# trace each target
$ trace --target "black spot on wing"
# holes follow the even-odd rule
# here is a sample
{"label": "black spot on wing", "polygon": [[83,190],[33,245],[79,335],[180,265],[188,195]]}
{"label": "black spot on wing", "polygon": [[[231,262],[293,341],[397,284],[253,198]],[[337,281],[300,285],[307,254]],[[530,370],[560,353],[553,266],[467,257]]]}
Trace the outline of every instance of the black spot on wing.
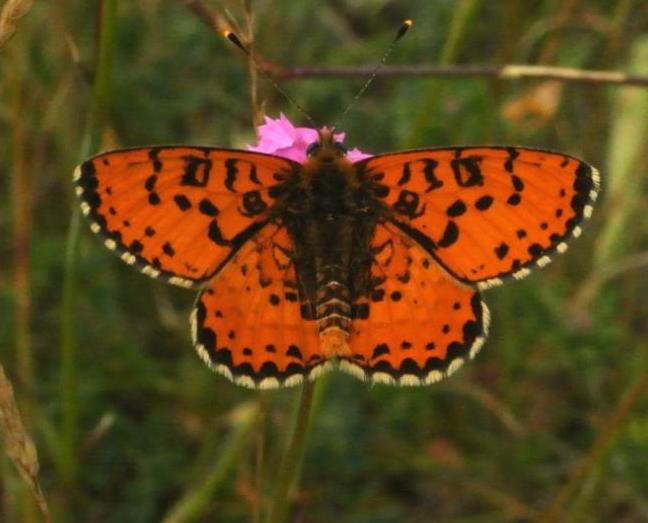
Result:
{"label": "black spot on wing", "polygon": [[502,242],[499,246],[494,249],[496,255],[498,259],[502,259],[505,258],[509,251],[509,247],[506,243]]}
{"label": "black spot on wing", "polygon": [[153,168],[156,173],[161,171],[162,169],[162,163],[160,159],[159,158],[160,149],[158,148],[151,148],[149,151],[148,155],[150,160],[153,165]]}
{"label": "black spot on wing", "polygon": [[132,253],[137,255],[141,253],[143,249],[143,245],[140,241],[136,240],[134,240],[129,246],[129,251]]}
{"label": "black spot on wing", "polygon": [[156,174],[152,174],[154,175],[150,175],[145,181],[144,185],[146,190],[149,192],[153,191],[157,182],[158,178]]}
{"label": "black spot on wing", "polygon": [[379,357],[390,353],[390,350],[387,344],[383,343],[378,345],[374,348],[374,349],[372,353],[372,359],[378,358]]}
{"label": "black spot on wing", "polygon": [[441,239],[437,243],[438,247],[446,248],[454,244],[458,240],[459,234],[459,230],[456,224],[453,220],[449,220],[447,224]]}
{"label": "black spot on wing", "polygon": [[524,184],[522,180],[522,179],[515,175],[511,175],[511,179],[513,187],[516,192],[520,192],[524,190]]}
{"label": "black spot on wing", "polygon": [[458,199],[452,204],[447,208],[446,212],[447,216],[452,217],[457,217],[462,215],[466,212],[467,208],[465,204],[462,200]]}
{"label": "black spot on wing", "polygon": [[177,206],[181,211],[185,211],[191,208],[191,203],[189,199],[184,195],[182,194],[178,194],[180,195],[175,195],[173,199]]}
{"label": "black spot on wing", "polygon": [[295,345],[290,345],[288,350],[286,354],[291,357],[293,357],[298,359],[303,360],[303,355],[299,348]]}
{"label": "black spot on wing", "polygon": [[483,186],[484,180],[481,168],[481,163],[483,159],[481,156],[469,156],[467,157],[461,157],[453,159],[450,163],[456,183],[460,187]]}
{"label": "black spot on wing", "polygon": [[425,212],[425,205],[420,206],[420,199],[418,194],[408,190],[403,190],[399,193],[398,200],[393,205],[393,209],[398,213],[406,216],[411,219],[419,217]]}
{"label": "black spot on wing", "polygon": [[222,233],[218,224],[218,221],[214,219],[210,223],[208,230],[208,238],[215,243],[220,246],[228,246],[232,243],[223,237]]}
{"label": "black spot on wing", "polygon": [[244,193],[243,198],[243,214],[249,217],[258,215],[265,211],[268,207],[267,203],[262,199],[260,192],[255,190]]}
{"label": "black spot on wing", "polygon": [[185,162],[185,168],[180,182],[182,186],[205,187],[208,185],[212,167],[212,161],[207,158],[203,158],[192,155],[187,155],[182,158]]}
{"label": "black spot on wing", "polygon": [[528,247],[528,251],[530,255],[536,258],[542,255],[543,251],[543,249],[541,245],[537,243],[533,243]]}
{"label": "black spot on wing", "polygon": [[219,215],[219,209],[208,199],[204,198],[199,202],[198,206],[198,210],[203,214],[207,216],[212,217]]}
{"label": "black spot on wing", "polygon": [[509,155],[505,162],[504,166],[506,171],[512,173],[514,170],[514,160],[520,155],[516,148],[512,147],[509,147],[505,149]]}
{"label": "black spot on wing", "polygon": [[478,210],[483,211],[487,210],[492,205],[494,200],[492,196],[488,195],[484,195],[475,201],[475,206]]}
{"label": "black spot on wing", "polygon": [[443,181],[439,180],[436,176],[435,170],[438,165],[437,161],[433,159],[424,159],[423,161],[425,165],[423,169],[424,176],[427,182],[428,182],[428,186],[425,191],[426,193],[441,187],[443,185]]}
{"label": "black spot on wing", "polygon": [[411,171],[410,162],[407,162],[403,164],[402,173],[400,178],[397,182],[397,185],[402,186],[408,183],[411,179]]}
{"label": "black spot on wing", "polygon": [[521,201],[521,197],[519,193],[515,193],[511,195],[507,198],[507,203],[512,206],[517,206]]}

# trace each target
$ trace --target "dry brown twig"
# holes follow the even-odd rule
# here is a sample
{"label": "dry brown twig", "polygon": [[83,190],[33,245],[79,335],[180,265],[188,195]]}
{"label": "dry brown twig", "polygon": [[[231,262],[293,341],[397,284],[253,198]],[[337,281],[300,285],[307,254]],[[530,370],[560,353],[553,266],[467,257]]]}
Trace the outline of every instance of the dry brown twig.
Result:
{"label": "dry brown twig", "polygon": [[[586,70],[561,67],[519,64],[511,64],[502,66],[443,65],[403,65],[383,66],[376,74],[377,76],[392,77],[477,77],[506,80],[528,79],[555,80],[563,82],[569,82],[648,87],[648,76],[630,75],[618,71]],[[286,66],[266,61],[257,54],[255,58],[270,75],[278,80],[294,80],[310,78],[349,78],[358,77],[365,78],[374,72],[375,65],[325,67],[313,66]],[[207,25],[220,34],[230,26],[222,15],[218,14],[200,0],[183,0],[186,6]]]}
{"label": "dry brown twig", "polygon": [[611,280],[630,271],[644,269],[648,267],[648,251],[634,254],[615,262],[600,267],[587,278],[576,291],[573,298],[568,304],[567,309],[570,314],[570,318],[575,319],[579,325],[589,327],[592,321],[589,312],[594,301],[600,293],[601,288]]}
{"label": "dry brown twig", "polygon": [[0,429],[4,443],[6,453],[18,470],[22,478],[29,486],[46,523],[51,521],[47,504],[38,480],[39,463],[36,448],[24,425],[16,404],[13,388],[3,369],[0,364]]}
{"label": "dry brown twig", "polygon": [[24,16],[29,10],[33,4],[33,0],[7,0],[0,12],[0,47],[6,43],[16,31],[18,20]]}
{"label": "dry brown twig", "polygon": [[[378,71],[378,76],[395,77],[410,77],[414,76],[431,77],[479,77],[509,80],[529,79],[554,80],[566,82],[609,84],[648,87],[648,77],[626,74],[618,71],[586,70],[561,67],[518,64],[512,64],[503,66],[482,66],[460,65],[441,66],[435,65],[407,65],[385,66]],[[302,67],[286,67],[274,65],[268,68],[280,79],[294,79],[320,77],[342,78],[349,77],[366,77],[372,69],[372,66]]]}

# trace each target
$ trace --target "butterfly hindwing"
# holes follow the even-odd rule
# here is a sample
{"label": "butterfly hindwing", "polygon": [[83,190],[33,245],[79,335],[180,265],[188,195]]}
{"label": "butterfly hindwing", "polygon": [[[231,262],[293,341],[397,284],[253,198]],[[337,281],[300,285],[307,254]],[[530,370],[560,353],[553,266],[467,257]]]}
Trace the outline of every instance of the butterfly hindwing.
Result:
{"label": "butterfly hindwing", "polygon": [[356,163],[356,167],[361,174],[376,183],[376,192],[393,212],[393,223],[423,246],[449,272],[460,281],[479,284],[480,289],[499,284],[504,277],[523,278],[533,266],[544,266],[550,261],[549,254],[566,250],[566,240],[581,233],[580,222],[589,217],[598,192],[599,178],[596,170],[582,161],[562,154],[533,149],[512,147],[465,147],[433,149],[380,155]]}
{"label": "butterfly hindwing", "polygon": [[164,277],[172,283],[188,287],[207,279],[218,270],[219,266],[263,225],[264,213],[272,204],[275,187],[283,182],[299,165],[287,159],[251,152],[203,147],[175,146],[156,146],[103,153],[81,164],[75,173],[75,183],[83,211],[90,219],[92,230],[102,236],[107,247],[116,251],[126,263],[139,266],[144,274],[154,277]]}
{"label": "butterfly hindwing", "polygon": [[320,353],[317,323],[312,319],[302,295],[294,265],[292,244],[285,229],[278,224],[270,223],[246,243],[199,295],[192,319],[194,342],[200,355],[209,366],[239,384],[250,387],[267,388],[295,385],[305,377],[314,378],[331,365],[325,361]]}
{"label": "butterfly hindwing", "polygon": [[357,376],[379,382],[406,385],[418,385],[437,381],[459,368],[466,358],[472,358],[481,347],[487,334],[489,317],[487,309],[476,289],[460,283],[443,271],[430,254],[392,224],[378,224],[371,245],[374,256],[370,271],[371,286],[365,296],[359,296],[354,306],[353,330],[349,342],[353,356],[341,362],[341,368]]}

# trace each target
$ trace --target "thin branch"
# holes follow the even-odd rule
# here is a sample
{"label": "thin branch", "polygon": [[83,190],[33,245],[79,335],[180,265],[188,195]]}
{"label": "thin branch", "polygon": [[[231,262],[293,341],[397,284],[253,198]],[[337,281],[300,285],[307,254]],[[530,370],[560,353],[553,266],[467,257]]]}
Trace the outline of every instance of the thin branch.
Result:
{"label": "thin branch", "polygon": [[446,388],[455,392],[466,395],[473,399],[482,407],[491,413],[510,433],[516,437],[522,437],[526,435],[526,429],[509,408],[498,399],[497,397],[487,390],[473,384],[457,381],[452,384],[446,384]]}
{"label": "thin branch", "polygon": [[215,494],[232,475],[232,469],[241,459],[242,454],[247,450],[254,435],[254,431],[257,426],[259,411],[257,404],[252,403],[245,405],[240,408],[228,437],[221,445],[222,449],[214,464],[205,475],[189,486],[184,494],[171,508],[164,518],[162,523],[189,523],[197,521],[205,521],[204,517],[212,502]]}
{"label": "thin branch", "polygon": [[648,267],[648,252],[642,252],[627,257],[617,262],[612,263],[596,269],[589,278],[585,280],[573,299],[569,308],[576,316],[579,311],[587,310],[598,294],[602,286],[618,276],[630,271]]}
{"label": "thin branch", "polygon": [[[453,65],[403,65],[385,66],[378,72],[378,76],[394,77],[477,77],[509,80],[530,78],[546,80],[551,79],[565,82],[596,83],[648,87],[648,76],[631,75],[616,71],[586,70],[562,67],[513,64],[499,67],[493,66]],[[279,80],[296,80],[310,78],[342,78],[365,77],[372,72],[372,66],[340,66],[330,67],[304,66],[286,67],[281,65],[264,63],[265,67]]]}
{"label": "thin branch", "polygon": [[[476,77],[508,80],[528,78],[569,82],[588,83],[648,87],[648,76],[632,75],[616,71],[594,70],[586,70],[571,68],[539,65],[512,64],[501,66],[449,65],[400,65],[386,66],[377,71],[377,76],[395,77]],[[315,66],[286,66],[266,61],[257,55],[256,60],[277,80],[297,80],[311,78],[351,78],[358,77],[365,78],[372,73],[374,66],[370,65],[325,67]],[[184,4],[207,25],[220,33],[226,23],[223,17],[199,0],[183,0]]]}

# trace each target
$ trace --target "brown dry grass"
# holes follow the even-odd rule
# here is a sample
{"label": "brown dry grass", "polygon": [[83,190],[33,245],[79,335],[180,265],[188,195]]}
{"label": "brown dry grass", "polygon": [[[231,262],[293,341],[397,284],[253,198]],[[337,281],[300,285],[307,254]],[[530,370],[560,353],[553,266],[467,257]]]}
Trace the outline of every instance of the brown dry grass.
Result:
{"label": "brown dry grass", "polygon": [[33,0],[7,0],[0,13],[0,48],[12,37],[16,30],[18,20],[27,14],[33,3]]}
{"label": "brown dry grass", "polygon": [[38,480],[39,463],[36,448],[24,425],[16,403],[13,388],[3,369],[0,364],[0,430],[4,443],[6,453],[18,470],[24,481],[28,484],[43,515],[45,521],[50,522],[48,507]]}

